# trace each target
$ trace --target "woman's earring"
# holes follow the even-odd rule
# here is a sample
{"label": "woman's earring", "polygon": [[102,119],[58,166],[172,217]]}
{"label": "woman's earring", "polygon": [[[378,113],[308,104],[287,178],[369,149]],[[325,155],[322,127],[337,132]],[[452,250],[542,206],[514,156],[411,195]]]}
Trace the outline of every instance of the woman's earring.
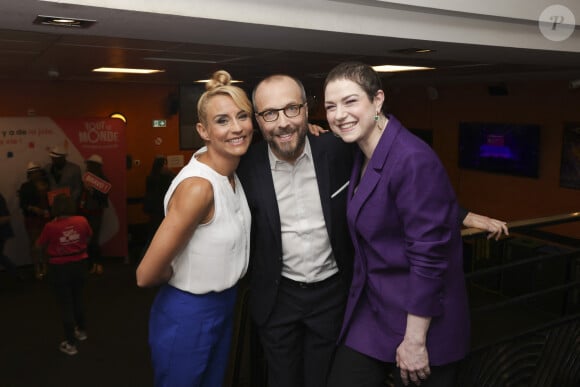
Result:
{"label": "woman's earring", "polygon": [[380,116],[378,112],[374,117],[374,118],[376,122],[376,126],[379,131],[381,131],[383,130],[383,126],[380,120]]}

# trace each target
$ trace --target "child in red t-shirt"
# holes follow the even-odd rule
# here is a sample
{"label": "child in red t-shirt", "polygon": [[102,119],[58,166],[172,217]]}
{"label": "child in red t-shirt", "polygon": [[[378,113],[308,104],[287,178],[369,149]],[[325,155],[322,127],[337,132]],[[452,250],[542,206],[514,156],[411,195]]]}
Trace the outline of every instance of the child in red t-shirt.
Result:
{"label": "child in red t-shirt", "polygon": [[66,340],[61,343],[59,349],[70,356],[78,353],[77,340],[83,340],[87,339],[84,306],[82,300],[82,292],[86,281],[87,269],[87,246],[92,235],[92,231],[85,217],[75,215],[75,204],[69,196],[63,195],[57,195],[54,200],[52,208],[54,219],[45,225],[36,243],[41,247],[45,247],[49,258],[49,273],[48,277],[54,288],[57,299],[61,307],[64,330]]}

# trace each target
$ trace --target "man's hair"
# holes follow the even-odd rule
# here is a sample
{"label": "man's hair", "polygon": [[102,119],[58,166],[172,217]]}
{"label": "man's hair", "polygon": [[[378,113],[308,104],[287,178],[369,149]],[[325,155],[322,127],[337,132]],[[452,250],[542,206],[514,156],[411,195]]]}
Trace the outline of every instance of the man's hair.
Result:
{"label": "man's hair", "polygon": [[285,78],[291,79],[296,83],[299,88],[301,93],[302,103],[307,103],[307,98],[305,88],[300,80],[292,76],[284,74],[275,74],[267,77],[260,81],[254,88],[252,94],[252,101],[255,112],[259,112],[256,105],[256,101],[255,97],[257,89],[263,84],[275,80],[279,80]]}

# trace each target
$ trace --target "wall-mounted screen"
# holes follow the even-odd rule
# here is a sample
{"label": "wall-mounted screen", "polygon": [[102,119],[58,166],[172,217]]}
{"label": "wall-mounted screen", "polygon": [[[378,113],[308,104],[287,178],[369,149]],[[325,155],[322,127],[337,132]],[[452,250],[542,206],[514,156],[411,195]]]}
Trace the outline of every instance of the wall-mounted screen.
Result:
{"label": "wall-mounted screen", "polygon": [[197,121],[198,123],[197,110],[197,103],[199,98],[205,90],[205,86],[202,84],[192,84],[188,85],[181,85],[179,89],[179,130],[180,150],[195,150],[203,146],[204,142],[199,136],[195,128]]}
{"label": "wall-mounted screen", "polygon": [[459,167],[469,169],[528,177],[538,177],[539,163],[540,126],[529,124],[483,123],[464,122],[460,123],[459,134]]}

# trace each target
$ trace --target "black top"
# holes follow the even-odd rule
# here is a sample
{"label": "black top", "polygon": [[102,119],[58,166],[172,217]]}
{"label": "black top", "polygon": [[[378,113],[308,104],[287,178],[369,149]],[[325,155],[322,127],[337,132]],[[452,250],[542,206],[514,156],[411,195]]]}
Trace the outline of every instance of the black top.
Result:
{"label": "black top", "polygon": [[[8,222],[0,224],[0,240],[5,240],[10,238],[14,236],[14,233],[9,220]],[[10,216],[5,198],[0,193],[0,217]]]}
{"label": "black top", "polygon": [[168,170],[164,170],[159,173],[148,175],[146,181],[146,190],[143,207],[144,212],[154,217],[164,217],[164,197],[175,175]]}

